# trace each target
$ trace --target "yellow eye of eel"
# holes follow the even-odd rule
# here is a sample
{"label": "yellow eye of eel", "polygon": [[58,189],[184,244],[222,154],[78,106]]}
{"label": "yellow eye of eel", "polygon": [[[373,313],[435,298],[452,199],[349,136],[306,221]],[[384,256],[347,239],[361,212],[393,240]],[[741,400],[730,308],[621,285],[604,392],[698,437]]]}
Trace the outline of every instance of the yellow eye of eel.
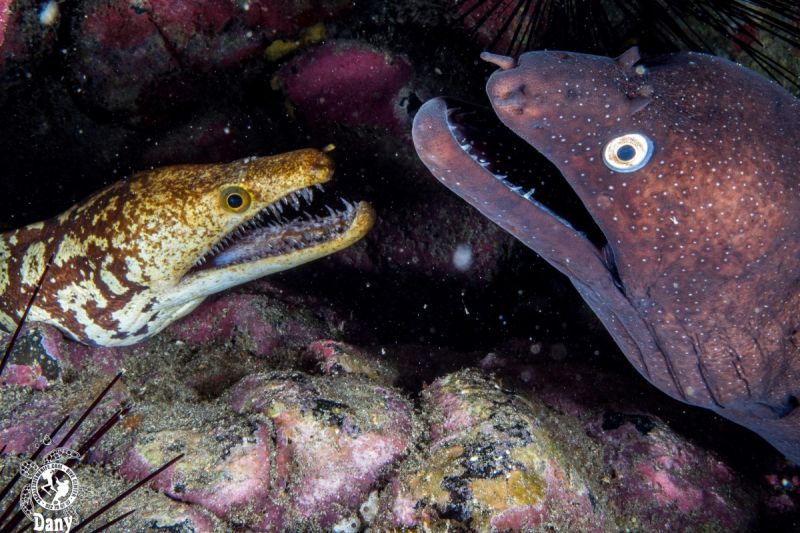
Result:
{"label": "yellow eye of eel", "polygon": [[245,189],[238,186],[232,186],[224,189],[221,194],[222,204],[226,210],[235,213],[240,213],[246,211],[251,204],[251,194]]}

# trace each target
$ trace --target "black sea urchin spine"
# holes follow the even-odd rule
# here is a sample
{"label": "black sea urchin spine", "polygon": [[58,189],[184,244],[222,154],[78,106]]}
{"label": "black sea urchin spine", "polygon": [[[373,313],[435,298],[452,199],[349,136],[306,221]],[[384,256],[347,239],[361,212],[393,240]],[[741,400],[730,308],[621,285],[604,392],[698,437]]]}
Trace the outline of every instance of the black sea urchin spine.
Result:
{"label": "black sea urchin spine", "polygon": [[473,34],[481,33],[488,50],[514,56],[531,49],[552,48],[615,55],[633,44],[641,44],[648,52],[669,52],[678,50],[713,51],[713,41],[722,39],[736,46],[767,74],[778,81],[800,89],[797,73],[786,67],[774,53],[765,51],[764,44],[758,34],[779,41],[800,52],[800,5],[793,0],[586,0],[465,0],[454,4],[455,19],[464,23]]}

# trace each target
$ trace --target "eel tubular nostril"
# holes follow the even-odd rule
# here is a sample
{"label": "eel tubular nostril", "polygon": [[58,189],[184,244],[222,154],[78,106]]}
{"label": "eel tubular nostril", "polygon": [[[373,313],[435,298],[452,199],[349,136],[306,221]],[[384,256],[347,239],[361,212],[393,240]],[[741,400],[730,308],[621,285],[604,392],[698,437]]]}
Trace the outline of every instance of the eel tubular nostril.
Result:
{"label": "eel tubular nostril", "polygon": [[511,57],[493,53],[489,52],[483,52],[480,56],[481,59],[490,63],[494,64],[504,70],[508,70],[513,68],[517,66],[516,59]]}

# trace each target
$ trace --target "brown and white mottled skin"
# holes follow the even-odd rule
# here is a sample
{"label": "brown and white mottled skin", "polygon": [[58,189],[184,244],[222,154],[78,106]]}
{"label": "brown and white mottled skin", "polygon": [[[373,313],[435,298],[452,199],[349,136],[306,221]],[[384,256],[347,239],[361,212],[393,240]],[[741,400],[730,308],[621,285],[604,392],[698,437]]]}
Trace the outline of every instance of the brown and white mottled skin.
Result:
{"label": "brown and white mottled skin", "polygon": [[[333,172],[332,160],[325,154],[312,148],[269,157],[251,158],[226,164],[172,166],[143,172],[107,187],[57,217],[0,235],[0,325],[8,331],[13,330],[41,277],[42,283],[27,320],[52,324],[80,342],[110,346],[132,344],[154,334],[195,308],[209,295],[262,276],[284,270],[345,248],[367,233],[375,217],[368,204],[359,203],[348,229],[324,242],[251,261],[189,271],[216,244],[255,217],[264,208],[294,192],[329,180]],[[226,208],[221,194],[232,186],[249,193],[250,206],[238,213]],[[51,256],[52,263],[43,279],[42,274]]]}
{"label": "brown and white mottled skin", "polygon": [[[563,52],[532,52],[515,59],[485,55],[502,69],[493,74],[486,87],[494,110],[501,122],[555,164],[603,233],[608,243],[604,251],[536,203],[513,191],[474,160],[454,138],[445,100],[428,101],[415,120],[414,138],[419,155],[437,178],[568,276],[637,369],[663,392],[691,404],[706,407],[760,434],[793,461],[800,462],[800,220],[800,102],[784,89],[739,65],[711,56],[693,53],[677,54],[642,63],[635,48],[616,59]],[[640,170],[619,173],[604,164],[603,149],[611,140],[631,133],[645,135],[653,142],[652,158]]]}

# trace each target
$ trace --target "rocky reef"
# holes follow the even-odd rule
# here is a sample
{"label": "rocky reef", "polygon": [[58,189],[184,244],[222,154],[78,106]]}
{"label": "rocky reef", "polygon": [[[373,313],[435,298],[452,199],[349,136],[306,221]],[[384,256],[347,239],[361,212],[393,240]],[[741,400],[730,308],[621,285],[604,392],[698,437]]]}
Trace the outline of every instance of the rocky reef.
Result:
{"label": "rocky reef", "polygon": [[[354,346],[344,341],[351,333],[340,310],[326,302],[259,282],[206,302],[197,312],[141,345],[123,349],[81,347],[47,327],[30,328],[16,347],[0,398],[10,414],[0,421],[0,441],[9,457],[29,451],[35,440],[67,413],[77,413],[96,390],[121,369],[126,372],[102,406],[105,413],[128,401],[136,404],[131,414],[94,448],[78,473],[104,494],[141,479],[178,452],[186,455],[118,509],[138,509],[124,524],[133,532],[175,527],[182,531],[390,530],[429,531],[531,531],[545,529],[568,531],[664,530],[749,531],[765,516],[784,519],[795,504],[793,489],[735,469],[738,458],[725,449],[711,450],[674,421],[686,412],[635,377],[594,366],[562,352],[563,347],[531,345],[523,339],[490,353],[432,349],[416,344]],[[697,412],[693,422],[720,426],[712,438],[753,440],[749,434]],[[786,477],[792,470],[773,461],[774,476]]]}

